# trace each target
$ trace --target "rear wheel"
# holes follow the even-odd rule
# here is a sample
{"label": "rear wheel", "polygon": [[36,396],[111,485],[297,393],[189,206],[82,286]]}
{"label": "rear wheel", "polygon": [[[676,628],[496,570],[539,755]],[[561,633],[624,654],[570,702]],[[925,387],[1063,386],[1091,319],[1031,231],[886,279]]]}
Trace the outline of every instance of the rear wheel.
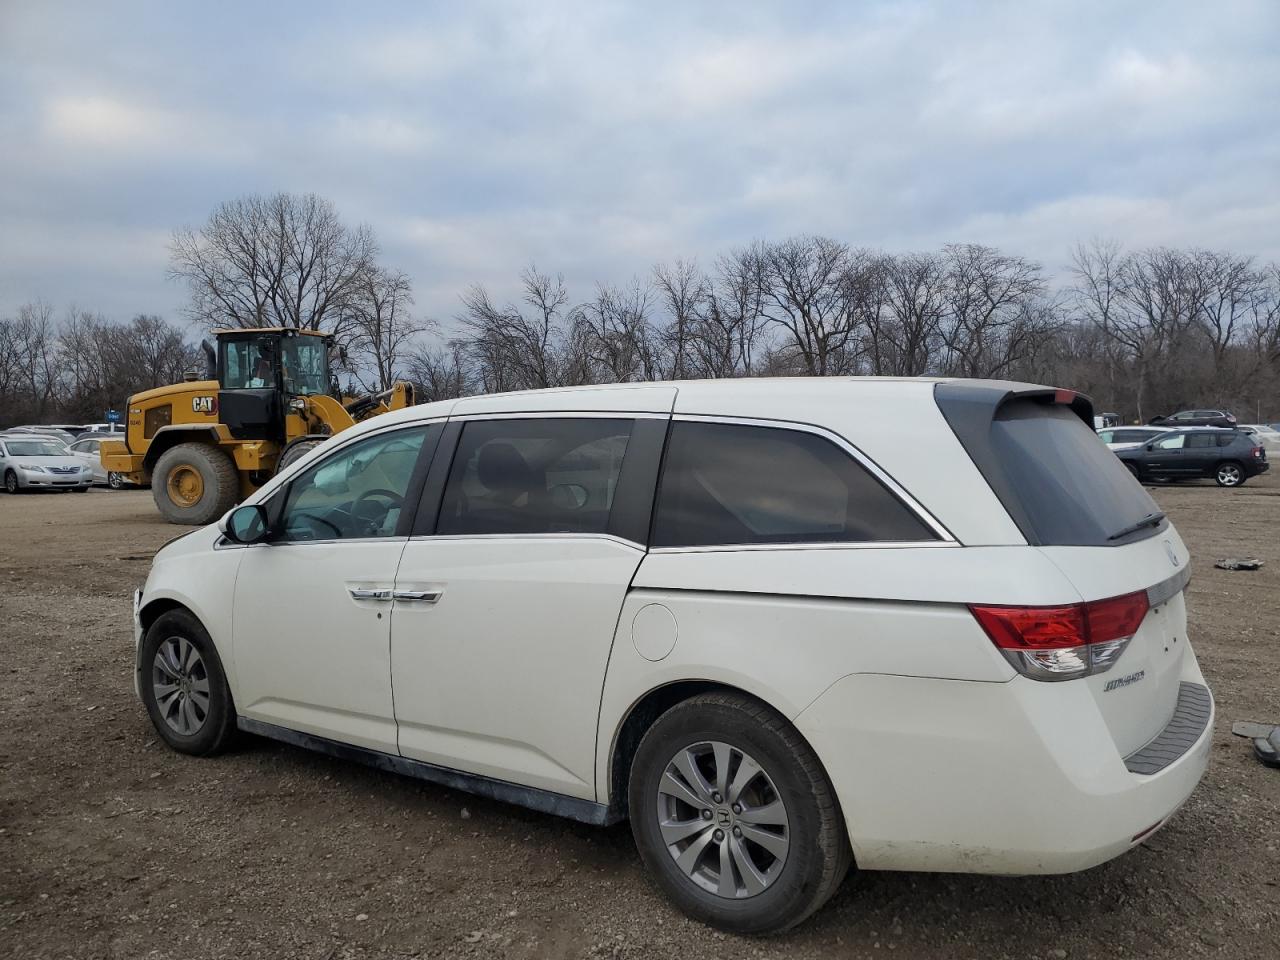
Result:
{"label": "rear wheel", "polygon": [[236,503],[239,495],[239,477],[232,459],[222,450],[205,443],[184,443],[176,446],[161,455],[153,472],[152,496],[162,515],[172,523],[202,525],[215,521]]}
{"label": "rear wheel", "polygon": [[122,474],[115,472],[109,472],[107,478],[107,485],[112,490],[120,490],[125,488],[126,484]]}
{"label": "rear wheel", "polygon": [[1232,487],[1241,485],[1245,482],[1246,478],[1243,468],[1237,461],[1225,461],[1217,465],[1215,472],[1215,480],[1219,486]]}
{"label": "rear wheel", "polygon": [[651,726],[637,750],[630,777],[629,800],[632,830],[643,861],[665,893],[684,911],[702,921],[736,933],[767,933],[798,924],[823,905],[840,884],[852,859],[842,817],[834,792],[815,754],[791,724],[764,704],[734,693],[702,695],[673,707]]}

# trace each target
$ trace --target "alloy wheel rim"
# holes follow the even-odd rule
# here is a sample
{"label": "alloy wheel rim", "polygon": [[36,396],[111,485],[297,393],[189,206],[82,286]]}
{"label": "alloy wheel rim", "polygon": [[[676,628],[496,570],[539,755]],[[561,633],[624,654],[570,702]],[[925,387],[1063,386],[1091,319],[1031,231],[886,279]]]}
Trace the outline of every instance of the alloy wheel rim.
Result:
{"label": "alloy wheel rim", "polygon": [[7,491],[11,493],[16,493],[18,485],[15,475],[10,474],[5,477],[5,486]]}
{"label": "alloy wheel rim", "polygon": [[1219,468],[1219,479],[1226,485],[1234,485],[1238,483],[1240,478],[1240,468],[1233,465],[1227,465]]}
{"label": "alloy wheel rim", "polygon": [[170,729],[183,736],[192,736],[200,731],[207,719],[210,703],[210,685],[206,667],[198,649],[186,637],[170,637],[161,642],[153,660],[152,685],[156,703],[161,716]]}
{"label": "alloy wheel rim", "polygon": [[657,819],[663,842],[681,872],[702,889],[726,899],[744,899],[760,895],[775,882],[786,864],[790,841],[789,820],[783,800],[767,772],[749,754],[737,747],[720,741],[702,741],[680,749],[669,761],[657,788]]}

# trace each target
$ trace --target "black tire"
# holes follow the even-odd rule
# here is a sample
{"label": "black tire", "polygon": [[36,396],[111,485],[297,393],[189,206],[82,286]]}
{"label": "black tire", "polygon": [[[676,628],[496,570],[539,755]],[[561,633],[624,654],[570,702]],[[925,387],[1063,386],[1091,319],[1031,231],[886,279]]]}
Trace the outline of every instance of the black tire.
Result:
{"label": "black tire", "polygon": [[21,489],[18,484],[18,478],[14,470],[7,470],[4,476],[4,486],[7,493],[11,495],[15,495],[19,493]]}
{"label": "black tire", "polygon": [[[200,442],[178,444],[161,455],[153,472],[152,481],[153,498],[160,512],[169,522],[179,524],[205,525],[218,519],[238,501],[240,490],[239,476],[232,458],[219,448]],[[173,500],[170,491],[170,478],[176,471],[193,470],[200,476],[201,491],[197,499],[189,505]]]}
{"label": "black tire", "polygon": [[1247,478],[1243,465],[1237,461],[1229,460],[1218,463],[1214,469],[1214,479],[1218,486],[1225,487],[1237,487],[1242,485],[1246,482]]}
{"label": "black tire", "polygon": [[121,490],[126,488],[126,482],[121,474],[117,472],[109,472],[107,478],[107,485],[110,490]]}
{"label": "black tire", "polygon": [[[736,693],[711,693],[694,697],[668,710],[648,729],[637,750],[629,777],[629,802],[632,830],[640,855],[655,881],[679,907],[694,918],[724,930],[742,934],[768,934],[795,926],[819,909],[839,887],[853,859],[835,792],[810,746],[784,717],[760,702]],[[788,848],[775,877],[758,894],[726,898],[698,884],[678,866],[661,833],[658,788],[672,759],[685,748],[710,741],[722,742],[754,759],[765,773],[786,811]],[[725,810],[718,809],[712,814],[718,823]],[[734,867],[734,878],[743,876],[742,871]]]}
{"label": "black tire", "polygon": [[276,468],[276,474],[282,472],[291,464],[305,456],[318,445],[324,441],[320,439],[300,440],[290,445],[281,457]]}
{"label": "black tire", "polygon": [[[215,646],[199,621],[187,610],[175,609],[162,614],[148,629],[142,641],[140,656],[142,671],[139,684],[146,709],[159,735],[171,747],[180,752],[198,756],[209,756],[222,751],[229,745],[236,731],[236,714],[230,690]],[[198,651],[208,689],[208,706],[199,728],[185,736],[165,719],[164,711],[157,698],[156,683],[167,679],[157,664],[157,653],[162,645],[172,640],[185,641]]]}
{"label": "black tire", "polygon": [[1128,469],[1132,476],[1140,482],[1142,481],[1142,474],[1140,468],[1135,464],[1129,461],[1124,461],[1124,465]]}

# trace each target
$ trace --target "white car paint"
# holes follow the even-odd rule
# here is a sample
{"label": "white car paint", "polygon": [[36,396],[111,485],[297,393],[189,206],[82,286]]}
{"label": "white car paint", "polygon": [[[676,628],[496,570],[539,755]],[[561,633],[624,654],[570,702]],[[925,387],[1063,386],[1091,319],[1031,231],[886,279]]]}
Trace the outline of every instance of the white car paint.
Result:
{"label": "white car paint", "polygon": [[1263,447],[1269,456],[1280,453],[1280,432],[1268,425],[1258,424],[1237,425],[1238,430],[1248,433]]}
{"label": "white car paint", "polygon": [[92,473],[94,483],[106,484],[108,480],[107,472],[101,463],[100,450],[101,438],[89,437],[77,440],[68,446],[69,452],[85,466],[89,467]]}
{"label": "white car paint", "polygon": [[[388,537],[320,543],[235,545],[210,525],[160,550],[139,600],[137,636],[165,605],[182,604],[201,620],[219,651],[240,716],[371,750],[601,805],[617,804],[613,772],[619,732],[636,703],[673,683],[710,682],[748,692],[789,718],[813,747],[837,791],[858,865],[865,868],[1045,874],[1084,869],[1125,851],[1180,807],[1205,772],[1213,721],[1187,752],[1154,775],[1131,774],[1123,761],[1169,723],[1180,682],[1204,684],[1189,640],[1181,592],[1156,605],[1108,674],[1044,683],[1014,671],[965,604],[1068,605],[1144,590],[1187,570],[1187,550],[1172,527],[1122,546],[1032,546],[938,408],[934,380],[825,379],[696,382],[538,391],[426,404],[377,417],[327,441],[257,491],[247,503],[269,505],[303,472],[366,437],[419,423],[456,424],[471,418],[598,415],[766,423],[822,435],[865,462],[939,533],[933,541],[659,548],[604,534]],[[419,600],[353,600],[351,588],[412,592]],[[1146,676],[1109,690],[1111,679]]]}
{"label": "white car paint", "polygon": [[[1151,426],[1122,426],[1100,429],[1096,431],[1107,447],[1114,450],[1134,449],[1164,433],[1175,432],[1180,428],[1173,427]],[[1145,439],[1129,440],[1121,439],[1139,432],[1147,437]]]}

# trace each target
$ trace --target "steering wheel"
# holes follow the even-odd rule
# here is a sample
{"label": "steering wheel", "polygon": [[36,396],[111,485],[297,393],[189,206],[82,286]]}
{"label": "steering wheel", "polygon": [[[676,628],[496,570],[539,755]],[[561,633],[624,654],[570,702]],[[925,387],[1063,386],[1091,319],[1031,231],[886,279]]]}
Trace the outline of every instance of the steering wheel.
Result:
{"label": "steering wheel", "polygon": [[[375,535],[391,509],[402,506],[404,499],[401,495],[384,488],[374,488],[363,493],[351,504],[350,512],[353,522],[362,522],[367,526],[363,533],[370,536]],[[358,509],[365,501],[378,497],[384,498],[390,501],[376,522],[371,518],[362,518]]]}

